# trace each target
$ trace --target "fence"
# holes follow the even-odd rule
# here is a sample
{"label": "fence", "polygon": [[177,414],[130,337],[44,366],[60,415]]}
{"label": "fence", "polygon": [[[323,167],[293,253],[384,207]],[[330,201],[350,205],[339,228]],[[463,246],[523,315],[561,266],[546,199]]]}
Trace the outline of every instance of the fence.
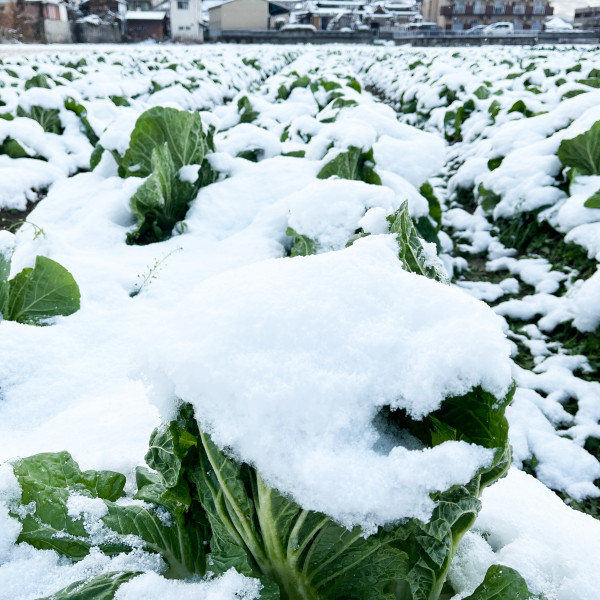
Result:
{"label": "fence", "polygon": [[469,35],[467,31],[394,32],[392,38],[396,45],[409,44],[416,46],[443,46],[466,45],[489,45],[493,44],[504,45],[567,44],[598,44],[600,40],[599,32],[593,31],[573,31],[559,32],[526,30],[502,35]]}
{"label": "fence", "polygon": [[221,30],[217,33],[212,31],[207,41],[214,42],[243,43],[262,43],[283,44],[306,43],[316,44],[339,43],[372,43],[374,38],[371,31],[352,32],[299,30],[295,31],[263,30]]}

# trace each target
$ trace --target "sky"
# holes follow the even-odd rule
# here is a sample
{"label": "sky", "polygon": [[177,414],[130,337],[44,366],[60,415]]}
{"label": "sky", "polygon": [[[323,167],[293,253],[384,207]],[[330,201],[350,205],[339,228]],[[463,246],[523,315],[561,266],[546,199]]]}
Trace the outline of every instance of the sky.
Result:
{"label": "sky", "polygon": [[571,21],[574,19],[574,14],[575,8],[582,8],[588,6],[594,6],[598,5],[598,2],[586,2],[586,0],[558,0],[550,3],[554,8],[554,14]]}

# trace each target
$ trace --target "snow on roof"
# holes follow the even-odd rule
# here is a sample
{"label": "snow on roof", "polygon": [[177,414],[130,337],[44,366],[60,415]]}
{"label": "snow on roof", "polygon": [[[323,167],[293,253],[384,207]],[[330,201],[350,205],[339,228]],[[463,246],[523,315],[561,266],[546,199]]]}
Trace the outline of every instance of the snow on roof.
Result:
{"label": "snow on roof", "polygon": [[573,29],[573,25],[567,21],[558,16],[553,16],[545,21],[545,26],[546,30],[560,30],[564,31]]}
{"label": "snow on roof", "polygon": [[332,8],[336,7],[343,8],[359,8],[360,4],[352,0],[321,0],[316,3],[318,7],[325,8],[325,7]]}
{"label": "snow on roof", "polygon": [[[217,8],[225,4],[227,4],[235,1],[237,0],[218,0],[220,1],[214,2],[211,6],[207,6],[209,11],[215,8]],[[206,4],[206,2],[203,3]]]}
{"label": "snow on roof", "polygon": [[79,19],[77,19],[77,23],[85,23],[93,25],[98,26],[102,24],[102,20],[99,15],[92,14],[86,16]]}
{"label": "snow on roof", "polygon": [[164,19],[167,14],[163,11],[128,11],[125,16],[126,20],[144,20],[159,21]]}

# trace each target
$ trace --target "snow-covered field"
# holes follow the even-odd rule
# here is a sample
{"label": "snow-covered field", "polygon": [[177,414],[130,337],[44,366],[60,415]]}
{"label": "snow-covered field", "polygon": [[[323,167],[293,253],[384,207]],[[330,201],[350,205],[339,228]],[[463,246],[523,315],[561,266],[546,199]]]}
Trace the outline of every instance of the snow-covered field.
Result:
{"label": "snow-covered field", "polygon": [[598,600],[600,593],[600,274],[600,89],[599,53],[588,48],[401,49],[384,47],[134,46],[0,54],[0,213],[14,220],[34,207],[22,225],[0,233],[0,489],[0,600],[89,599],[428,599],[545,598],[549,600]]}

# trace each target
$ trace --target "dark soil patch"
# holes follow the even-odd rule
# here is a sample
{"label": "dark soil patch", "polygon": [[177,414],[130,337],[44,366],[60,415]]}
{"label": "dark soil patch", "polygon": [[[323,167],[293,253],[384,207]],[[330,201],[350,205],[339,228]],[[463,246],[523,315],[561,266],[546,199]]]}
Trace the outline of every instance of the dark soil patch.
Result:
{"label": "dark soil patch", "polygon": [[[35,207],[40,198],[35,201],[29,201],[25,210],[20,211],[15,209],[0,209],[0,230],[8,230],[15,232],[26,219],[27,217]],[[42,197],[41,193],[37,193]]]}
{"label": "dark soil patch", "polygon": [[593,275],[597,265],[596,261],[589,259],[585,250],[581,247],[572,243],[565,243],[563,234],[557,231],[546,221],[538,221],[536,211],[527,213],[520,213],[510,220],[499,219],[494,223],[498,229],[498,239],[507,247],[516,249],[519,256],[536,255],[547,259],[555,269],[562,270],[574,269],[579,273],[579,277],[585,280]]}

